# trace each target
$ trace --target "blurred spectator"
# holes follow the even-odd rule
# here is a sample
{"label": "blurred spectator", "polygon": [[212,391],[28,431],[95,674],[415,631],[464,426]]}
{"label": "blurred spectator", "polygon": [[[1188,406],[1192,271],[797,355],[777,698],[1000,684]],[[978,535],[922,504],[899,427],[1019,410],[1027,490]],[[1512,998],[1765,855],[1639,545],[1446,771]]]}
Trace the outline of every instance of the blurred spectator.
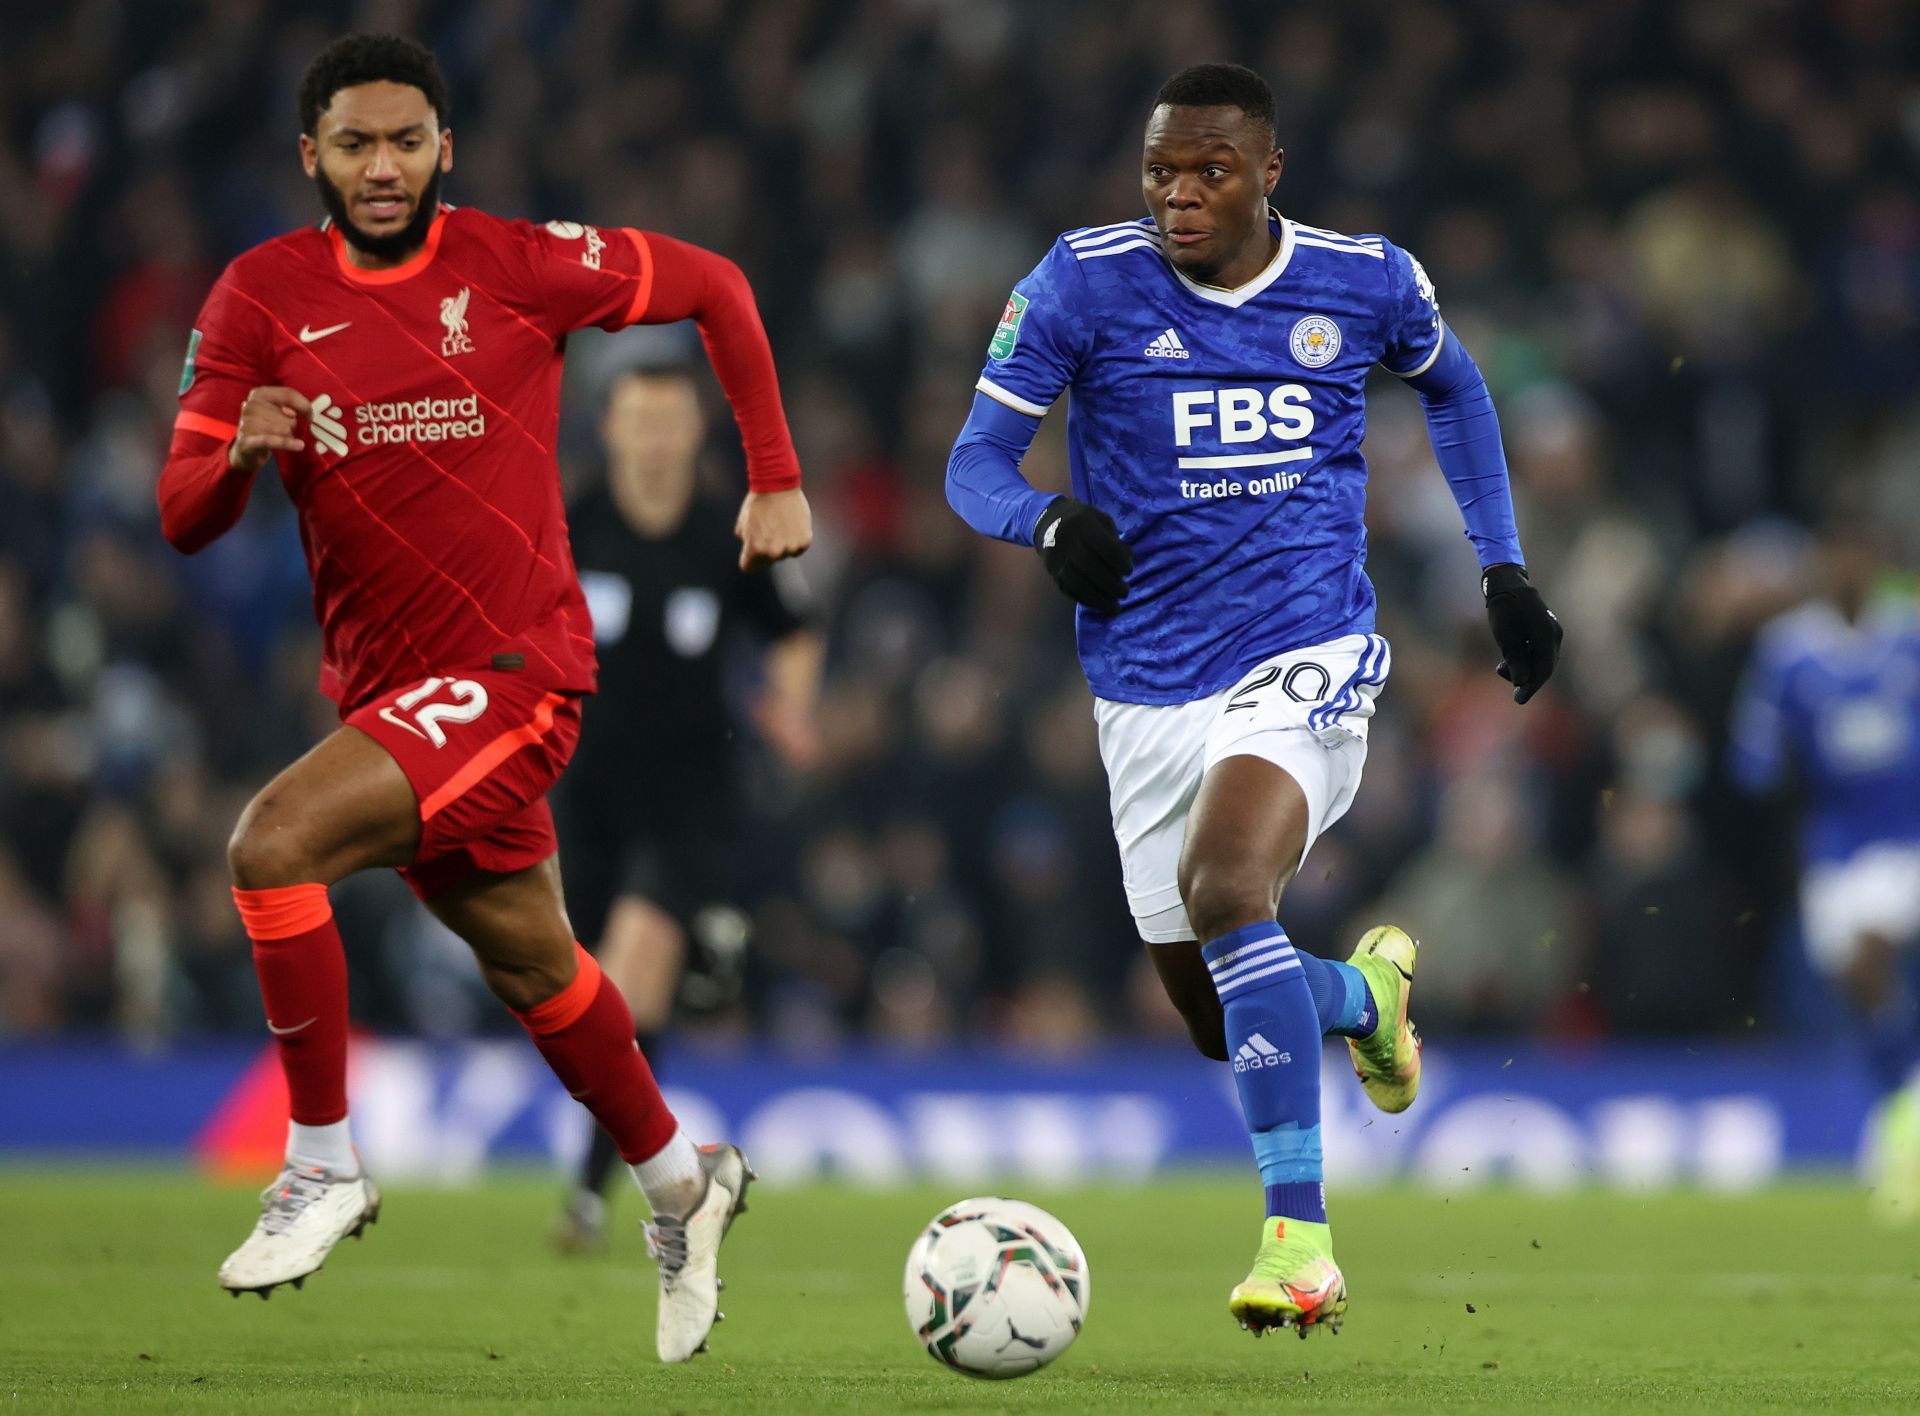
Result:
{"label": "blurred spectator", "polygon": [[1421,1019],[1429,1029],[1549,1033],[1567,1020],[1563,1009],[1586,958],[1573,888],[1541,851],[1537,826],[1530,821],[1516,784],[1498,774],[1465,776],[1446,791],[1434,842],[1412,859],[1369,914],[1399,924],[1425,945],[1420,969]]}

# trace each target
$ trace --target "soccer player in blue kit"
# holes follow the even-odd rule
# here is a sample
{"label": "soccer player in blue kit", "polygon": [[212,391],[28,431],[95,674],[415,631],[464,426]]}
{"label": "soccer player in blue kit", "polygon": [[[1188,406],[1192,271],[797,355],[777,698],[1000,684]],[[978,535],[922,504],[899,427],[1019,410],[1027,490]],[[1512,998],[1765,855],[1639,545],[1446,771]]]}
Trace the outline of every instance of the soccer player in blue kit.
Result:
{"label": "soccer player in blue kit", "polygon": [[[1404,1110],[1418,1092],[1420,1044],[1406,1016],[1415,942],[1391,926],[1369,931],[1346,964],[1295,951],[1276,918],[1281,895],[1316,837],[1347,810],[1362,775],[1368,721],[1391,666],[1365,564],[1364,380],[1375,363],[1407,380],[1423,402],[1435,451],[1479,556],[1488,615],[1516,701],[1524,704],[1553,672],[1562,632],[1524,571],[1496,417],[1480,371],[1442,323],[1428,277],[1411,257],[1378,236],[1347,236],[1294,223],[1267,205],[1282,170],[1271,89],[1242,66],[1206,63],[1179,72],[1160,89],[1145,134],[1142,187],[1151,218],[1067,232],[1009,297],[947,474],[949,502],[983,534],[1034,546],[1076,610],[1078,652],[1092,689],[1129,905],[1161,979],[1202,1054],[1231,1064],[1267,1196],[1253,1272],[1231,1292],[1230,1311],[1244,1328],[1339,1326],[1348,1299],[1326,1216],[1319,1130],[1321,1036],[1345,1035],[1366,1093],[1386,1111]],[[1072,496],[1038,493],[1018,472],[1042,416],[1068,390]]]}
{"label": "soccer player in blue kit", "polygon": [[1769,793],[1797,778],[1801,816],[1800,934],[1813,967],[1837,985],[1856,1015],[1871,1077],[1882,1097],[1872,1148],[1875,1214],[1894,1223],[1920,1223],[1920,958],[1920,635],[1911,589],[1893,589],[1871,516],[1851,506],[1835,513],[1821,541],[1821,593],[1770,621],[1759,634],[1733,715],[1728,760],[1735,783],[1753,794]]}

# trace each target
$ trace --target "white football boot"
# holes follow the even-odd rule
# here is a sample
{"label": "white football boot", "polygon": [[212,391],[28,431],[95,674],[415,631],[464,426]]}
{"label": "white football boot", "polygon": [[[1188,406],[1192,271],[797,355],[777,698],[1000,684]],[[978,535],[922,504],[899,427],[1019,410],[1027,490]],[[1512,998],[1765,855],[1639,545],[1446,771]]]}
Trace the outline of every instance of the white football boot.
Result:
{"label": "white football boot", "polygon": [[377,1221],[381,1201],[377,1186],[364,1174],[342,1178],[323,1168],[288,1166],[261,1194],[262,1215],[249,1238],[223,1262],[218,1275],[219,1284],[237,1297],[241,1292],[257,1292],[264,1301],[276,1286],[288,1283],[299,1289],[306,1277],[319,1269],[340,1239],[360,1236],[366,1226]]}
{"label": "white football boot", "polygon": [[736,1216],[745,1212],[745,1193],[748,1183],[756,1177],[739,1148],[731,1145],[701,1146],[700,1161],[708,1181],[701,1202],[684,1218],[661,1217],[645,1227],[649,1250],[660,1266],[660,1289],[656,1338],[658,1357],[664,1362],[681,1362],[706,1349],[706,1340],[714,1324],[725,1316],[718,1311],[718,1296],[725,1283],[717,1275],[718,1248]]}

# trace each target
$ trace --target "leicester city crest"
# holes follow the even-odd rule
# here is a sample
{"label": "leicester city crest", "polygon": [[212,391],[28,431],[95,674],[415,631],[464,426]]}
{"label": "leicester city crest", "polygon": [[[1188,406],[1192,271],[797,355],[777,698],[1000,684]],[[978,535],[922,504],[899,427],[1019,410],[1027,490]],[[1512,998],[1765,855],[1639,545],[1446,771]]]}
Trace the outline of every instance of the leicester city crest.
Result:
{"label": "leicester city crest", "polygon": [[1312,368],[1321,368],[1337,357],[1341,347],[1341,333],[1336,323],[1327,316],[1309,315],[1299,320],[1293,328],[1290,338],[1290,350],[1300,364]]}

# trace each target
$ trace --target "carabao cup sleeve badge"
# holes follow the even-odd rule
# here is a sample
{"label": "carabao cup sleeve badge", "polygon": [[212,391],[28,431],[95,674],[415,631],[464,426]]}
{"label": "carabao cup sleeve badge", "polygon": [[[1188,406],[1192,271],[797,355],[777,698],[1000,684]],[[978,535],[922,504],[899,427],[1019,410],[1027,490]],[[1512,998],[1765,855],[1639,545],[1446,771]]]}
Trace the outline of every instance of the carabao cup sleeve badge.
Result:
{"label": "carabao cup sleeve badge", "polygon": [[1021,322],[1029,304],[1028,298],[1015,291],[1010,294],[989,347],[990,357],[996,361],[1003,361],[1011,355],[1017,342]]}

